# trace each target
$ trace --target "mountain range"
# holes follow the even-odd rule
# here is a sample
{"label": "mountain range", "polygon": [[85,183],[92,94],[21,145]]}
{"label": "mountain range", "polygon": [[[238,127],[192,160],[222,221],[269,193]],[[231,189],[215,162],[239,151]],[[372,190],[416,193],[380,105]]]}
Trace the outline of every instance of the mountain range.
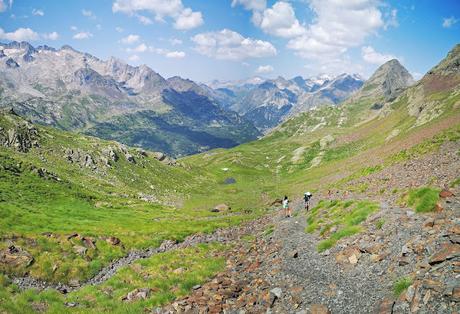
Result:
{"label": "mountain range", "polygon": [[217,100],[224,107],[235,111],[254,124],[260,131],[265,132],[281,123],[284,119],[297,113],[306,111],[319,105],[328,104],[338,104],[358,90],[364,84],[364,79],[356,73],[352,75],[344,73],[336,77],[325,75],[309,78],[298,76],[288,80],[282,77],[274,79],[266,79],[255,77],[250,79],[231,82],[224,82],[214,81],[210,83],[210,96]]}
{"label": "mountain range", "polygon": [[254,126],[234,112],[226,110],[205,95],[197,85],[196,89],[180,87],[190,81],[174,78],[167,80],[145,65],[133,67],[115,58],[103,61],[89,54],[77,51],[67,45],[58,50],[47,46],[34,47],[26,42],[12,42],[8,44],[0,44],[0,107],[13,107],[19,113],[36,122],[103,138],[116,140],[132,146],[137,146],[160,151],[177,156],[195,153],[217,147],[231,147],[257,138],[260,134]]}
{"label": "mountain range", "polygon": [[405,68],[396,60],[385,63],[367,82],[357,74],[342,74],[336,77],[325,75],[309,78],[298,76],[288,80],[282,77],[271,79],[256,77],[240,81],[199,83],[176,76],[166,79],[145,65],[133,67],[113,57],[105,61],[67,46],[57,49],[46,46],[34,47],[26,42],[13,42],[0,45],[0,108],[12,107],[20,114],[35,122],[123,143],[129,145],[163,152],[176,157],[200,152],[219,147],[227,148],[253,140],[268,132],[290,117],[321,105],[337,105],[346,100],[367,95],[373,99],[376,93],[385,93],[384,98],[388,100],[395,97],[401,90],[413,83],[413,79]]}

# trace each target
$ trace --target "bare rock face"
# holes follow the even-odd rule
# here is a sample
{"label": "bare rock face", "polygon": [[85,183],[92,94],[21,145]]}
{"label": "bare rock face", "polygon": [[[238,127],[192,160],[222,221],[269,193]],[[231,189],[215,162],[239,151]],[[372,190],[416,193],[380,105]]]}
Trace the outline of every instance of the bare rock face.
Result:
{"label": "bare rock face", "polygon": [[4,265],[8,267],[16,268],[23,267],[28,267],[33,263],[34,259],[31,254],[19,247],[12,245],[5,249],[0,251],[0,265]]}
{"label": "bare rock face", "polygon": [[386,102],[394,99],[409,86],[413,84],[414,80],[410,73],[400,64],[398,60],[393,59],[380,66],[376,71],[363,86],[360,92],[361,96],[369,97],[368,96],[374,97],[383,96]]}
{"label": "bare rock face", "polygon": [[79,150],[79,149],[76,150],[69,148],[64,151],[64,156],[70,163],[74,163],[78,164],[82,167],[90,168],[92,169],[96,169],[97,165],[95,161],[92,156],[88,153]]}
{"label": "bare rock face", "polygon": [[4,116],[11,122],[11,126],[4,129],[0,127],[0,146],[12,148],[20,152],[26,153],[32,148],[39,147],[39,132],[32,124],[27,121],[22,120],[22,121],[15,119],[16,114],[12,109]]}

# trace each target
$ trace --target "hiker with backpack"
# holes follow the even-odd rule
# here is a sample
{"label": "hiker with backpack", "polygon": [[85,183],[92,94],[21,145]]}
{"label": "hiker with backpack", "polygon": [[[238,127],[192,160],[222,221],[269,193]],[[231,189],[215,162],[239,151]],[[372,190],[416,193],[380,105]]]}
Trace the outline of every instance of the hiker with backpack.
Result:
{"label": "hiker with backpack", "polygon": [[308,212],[310,204],[310,200],[312,196],[313,195],[309,192],[305,192],[307,193],[304,193],[304,200],[305,208]]}
{"label": "hiker with backpack", "polygon": [[283,204],[283,208],[285,213],[285,217],[288,218],[288,217],[292,217],[291,210],[289,206],[289,201],[287,196],[285,196],[282,203]]}

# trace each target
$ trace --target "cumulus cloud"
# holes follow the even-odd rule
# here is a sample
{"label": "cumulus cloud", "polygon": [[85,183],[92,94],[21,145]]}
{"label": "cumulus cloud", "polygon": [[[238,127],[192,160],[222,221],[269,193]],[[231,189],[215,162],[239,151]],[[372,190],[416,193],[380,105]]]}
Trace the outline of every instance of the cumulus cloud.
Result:
{"label": "cumulus cloud", "polygon": [[[176,29],[185,30],[197,27],[203,24],[203,18],[201,12],[193,11],[191,8],[187,8],[182,4],[182,0],[115,0],[112,6],[113,12],[119,12],[131,15],[135,15],[140,11],[147,11],[153,14],[156,21],[163,21],[167,17],[174,19],[174,26]],[[145,23],[148,20],[144,20]]]}
{"label": "cumulus cloud", "polygon": [[38,40],[40,36],[36,32],[29,28],[19,28],[13,32],[5,32],[1,27],[0,30],[0,39],[4,39],[14,41],[31,41]]}
{"label": "cumulus cloud", "polygon": [[448,18],[443,18],[442,27],[446,28],[450,28],[451,27],[459,21],[459,19],[457,19],[453,16],[452,16]]}
{"label": "cumulus cloud", "polygon": [[115,26],[115,30],[119,33],[121,33],[125,30],[121,27],[117,26],[116,28]]}
{"label": "cumulus cloud", "polygon": [[256,71],[256,73],[261,74],[265,74],[273,72],[274,70],[273,66],[269,65],[265,65],[263,66],[259,66]]}
{"label": "cumulus cloud", "polygon": [[75,26],[71,26],[70,28],[72,31],[76,31],[79,29]]}
{"label": "cumulus cloud", "polygon": [[134,48],[126,48],[127,52],[144,52],[148,50],[147,44],[146,46],[143,42],[142,44],[140,44]]}
{"label": "cumulus cloud", "polygon": [[266,33],[277,36],[287,38],[295,37],[305,33],[305,29],[297,19],[293,8],[291,4],[285,1],[278,1],[270,8],[266,8],[266,0],[233,0],[232,7],[239,5],[242,5],[246,10],[250,10],[253,12],[252,21],[256,26],[260,28]]}
{"label": "cumulus cloud", "polygon": [[44,11],[39,9],[33,9],[32,11],[32,15],[37,16],[44,16]]}
{"label": "cumulus cloud", "polygon": [[174,26],[177,29],[181,30],[185,30],[195,28],[203,24],[202,12],[194,12],[189,8],[185,8],[179,15],[176,19]]}
{"label": "cumulus cloud", "polygon": [[153,21],[149,18],[145,16],[141,15],[136,15],[137,18],[140,23],[144,25],[149,25],[153,24]]}
{"label": "cumulus cloud", "polygon": [[260,18],[253,19],[254,22],[257,23],[256,19],[260,21],[258,25],[264,32],[277,36],[286,38],[290,38],[299,36],[305,33],[305,29],[300,23],[296,17],[294,10],[290,4],[286,2],[281,1],[275,3],[272,8],[269,8],[265,10],[260,14]]}
{"label": "cumulus cloud", "polygon": [[181,51],[170,51],[165,53],[165,57],[170,58],[180,59],[185,57],[186,56],[185,52]]}
{"label": "cumulus cloud", "polygon": [[246,10],[259,11],[263,11],[266,7],[266,0],[233,0],[231,5],[234,7],[238,5],[242,5]]}
{"label": "cumulus cloud", "polygon": [[43,38],[50,40],[57,40],[59,38],[59,34],[58,33],[54,31],[54,32],[42,34]]}
{"label": "cumulus cloud", "polygon": [[73,38],[78,40],[87,39],[93,37],[93,34],[89,32],[80,32],[76,33],[73,37]]}
{"label": "cumulus cloud", "polygon": [[379,65],[380,65],[392,59],[395,59],[396,57],[390,54],[383,54],[376,51],[375,51],[373,47],[369,46],[364,46],[366,47],[362,47],[361,52],[363,59],[368,63]]}
{"label": "cumulus cloud", "polygon": [[311,9],[316,13],[316,17],[313,23],[307,26],[305,34],[301,36],[290,40],[287,47],[295,51],[299,56],[312,59],[327,61],[327,59],[336,58],[346,52],[348,48],[361,45],[366,38],[384,26],[382,14],[378,7],[378,2],[374,0],[341,1],[335,0],[311,0]]}
{"label": "cumulus cloud", "polygon": [[174,58],[178,59],[183,58],[186,56],[185,52],[181,51],[171,51],[167,49],[152,47],[154,46],[148,46],[144,43],[142,43],[137,46],[133,48],[128,48],[127,47],[126,52],[131,53],[135,53],[131,56],[135,56],[138,58],[137,54],[136,53],[142,53],[148,52],[153,53],[164,56],[167,58]]}
{"label": "cumulus cloud", "polygon": [[91,19],[95,19],[96,17],[93,12],[89,10],[83,9],[81,12],[83,16],[87,17]]}
{"label": "cumulus cloud", "polygon": [[132,44],[138,42],[140,40],[140,36],[139,35],[131,34],[121,39],[120,42],[123,44]]}
{"label": "cumulus cloud", "polygon": [[228,29],[223,29],[222,31],[216,32],[201,33],[194,36],[190,39],[195,43],[195,49],[198,53],[218,59],[227,60],[240,60],[248,58],[256,58],[273,56],[277,54],[277,50],[270,42],[244,37],[238,33]]}

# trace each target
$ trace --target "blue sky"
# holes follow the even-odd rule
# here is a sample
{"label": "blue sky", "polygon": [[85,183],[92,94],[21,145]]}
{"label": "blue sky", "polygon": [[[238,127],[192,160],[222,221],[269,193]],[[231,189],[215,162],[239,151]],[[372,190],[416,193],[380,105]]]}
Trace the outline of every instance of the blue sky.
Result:
{"label": "blue sky", "polygon": [[92,54],[102,59],[114,56],[134,65],[146,64],[165,77],[178,75],[200,81],[241,79],[257,75],[268,77],[284,76],[288,78],[298,75],[308,77],[320,74],[358,73],[367,78],[382,62],[397,57],[417,79],[441,60],[454,45],[460,42],[460,0],[433,1],[429,0],[410,1],[376,0],[288,0],[281,1],[263,0],[96,0],[67,1],[44,0],[0,0],[0,41],[25,40],[35,45],[44,44],[55,47],[67,44],[78,50]]}

